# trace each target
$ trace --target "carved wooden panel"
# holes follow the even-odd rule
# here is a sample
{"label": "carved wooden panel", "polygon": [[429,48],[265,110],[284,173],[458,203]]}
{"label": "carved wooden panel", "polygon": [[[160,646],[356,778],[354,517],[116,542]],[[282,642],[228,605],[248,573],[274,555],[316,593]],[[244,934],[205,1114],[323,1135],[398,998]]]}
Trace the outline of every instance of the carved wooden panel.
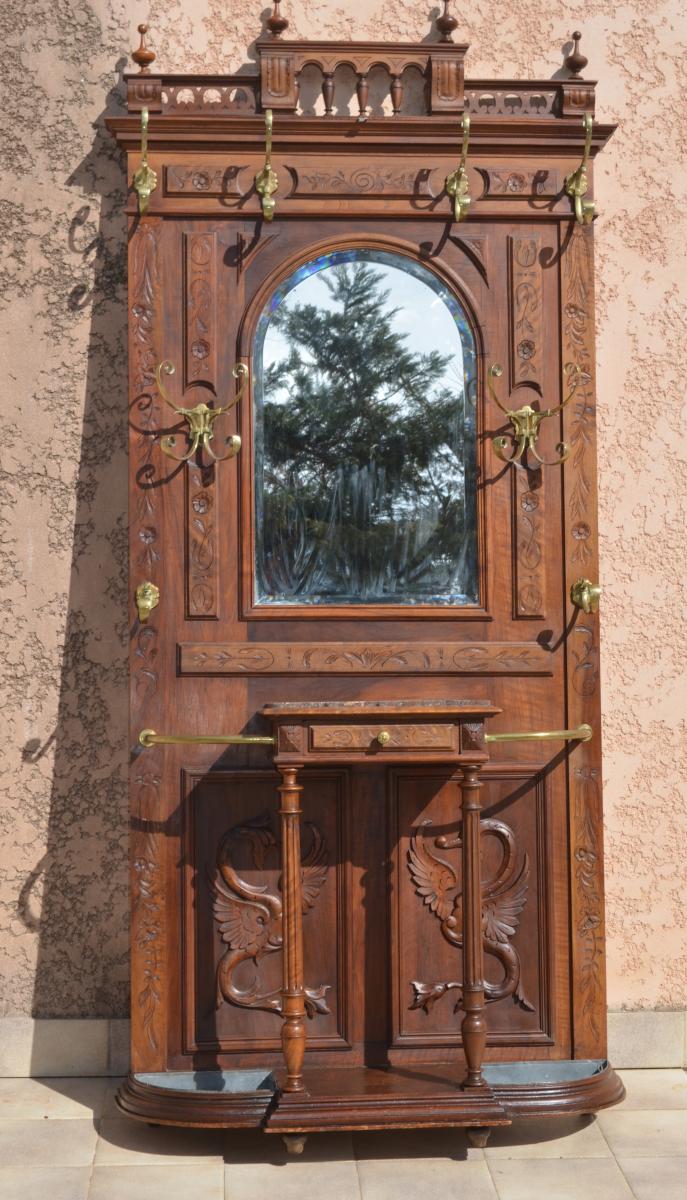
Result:
{"label": "carved wooden panel", "polygon": [[187,561],[186,566],[186,614],[188,618],[214,618],[218,617],[219,557],[217,522],[217,495],[218,485],[215,465],[200,466],[195,462],[187,465],[185,478],[186,496]]}
{"label": "carved wooden panel", "polygon": [[[281,984],[264,991],[261,980],[261,966],[267,955],[283,953],[283,911],[281,878],[273,893],[265,883],[258,888],[238,873],[234,862],[238,844],[242,839],[248,842],[252,856],[252,869],[259,871],[270,857],[280,862],[281,842],[274,832],[276,821],[273,814],[266,811],[249,820],[234,826],[222,836],[218,847],[215,872],[210,877],[209,885],[213,895],[213,913],[218,932],[226,948],[217,966],[216,983],[216,1003],[218,1007],[224,1002],[244,1007],[282,1014]],[[308,821],[305,827],[310,836],[310,844],[302,859],[303,913],[316,908],[319,895],[327,880],[329,853],[319,825]],[[329,1014],[326,997],[331,985],[325,984],[315,988],[306,986],[306,1010],[311,1017],[318,1013]],[[243,963],[253,963],[255,971],[249,988],[238,985]]]}
{"label": "carved wooden panel", "polygon": [[[462,948],[461,937],[461,846],[460,799],[457,783],[438,773],[418,774],[409,770],[395,775],[391,843],[398,836],[394,859],[392,925],[394,1005],[393,1047],[460,1046]],[[483,940],[488,1011],[488,1044],[499,1046],[550,1045],[555,1033],[550,1005],[552,953],[552,931],[546,914],[552,893],[546,858],[547,821],[545,777],[534,770],[489,767],[484,773],[483,801],[486,805],[482,822]]]}
{"label": "carved wooden panel", "polygon": [[185,296],[185,387],[201,382],[216,389],[217,379],[216,283],[217,235],[214,231],[184,234]]}
{"label": "carved wooden panel", "polygon": [[[131,597],[133,629],[130,654],[132,719],[140,729],[160,722],[164,699],[160,684],[161,666],[157,610],[146,624],[139,623],[133,598],[136,585],[145,578],[161,586],[165,564],[161,534],[164,500],[156,483],[160,412],[155,381],[155,366],[159,360],[161,339],[160,261],[162,221],[153,218],[137,228],[130,242],[129,297],[130,324],[129,337],[129,440],[131,469],[134,483],[131,507]],[[165,1063],[166,1041],[167,932],[164,888],[165,868],[165,840],[159,830],[164,757],[157,747],[135,762],[131,777],[131,836],[132,918],[131,949],[133,980],[133,1049],[141,1069],[160,1069]]]}
{"label": "carved wooden panel", "polygon": [[514,537],[514,617],[519,618],[536,618],[545,616],[546,578],[546,537],[545,484],[543,472],[539,470],[515,470],[511,471]]}
{"label": "carved wooden panel", "polygon": [[237,165],[226,161],[197,163],[192,162],[179,162],[165,167],[165,184],[166,194],[171,196],[218,195],[239,199],[252,186],[249,177],[240,177],[248,168],[247,164]]}
{"label": "carved wooden panel", "polygon": [[[319,724],[310,727],[311,750],[347,749],[351,750],[382,749],[385,745],[389,750],[396,749],[421,750],[425,749],[455,751],[458,745],[458,729],[454,726],[413,723],[404,725],[384,724],[369,725],[365,724],[347,725]],[[380,734],[385,736],[382,744],[378,739]]]}
{"label": "carved wooden panel", "polygon": [[433,168],[409,169],[402,159],[396,162],[387,160],[382,166],[366,166],[342,164],[332,167],[319,163],[308,170],[289,168],[296,182],[292,196],[314,198],[325,194],[350,198],[382,194],[386,197],[407,197],[415,195],[433,196],[429,188],[429,180]]}
{"label": "carved wooden panel", "polygon": [[463,59],[441,55],[441,51],[433,53],[431,61],[431,112],[459,113],[463,111],[464,70]]}
{"label": "carved wooden panel", "polygon": [[465,91],[465,110],[473,115],[530,117],[539,118],[552,115],[556,100],[559,95],[559,89],[545,87],[537,88],[528,83],[519,84],[513,83],[505,88],[494,87],[488,84],[483,87],[468,82]]}
{"label": "carved wooden panel", "polygon": [[560,177],[557,171],[550,169],[512,169],[488,166],[476,168],[485,183],[482,198],[517,199],[525,197],[555,197],[560,191]]}
{"label": "carved wooden panel", "polygon": [[[596,480],[594,374],[594,302],[591,228],[575,226],[562,259],[562,361],[574,361],[582,370],[582,378],[574,399],[563,414],[564,439],[572,449],[566,468],[565,550],[566,566],[566,591],[581,574],[597,579]],[[604,1053],[606,1033],[604,1016],[606,1005],[605,977],[604,890],[602,840],[601,762],[599,737],[579,746],[571,776],[570,841],[572,858],[570,869],[573,938],[572,949],[573,1036],[576,1055]],[[568,713],[572,723],[586,722],[599,731],[600,713],[598,654],[598,614],[585,614],[569,606]]]}
{"label": "carved wooden panel", "polygon": [[541,247],[541,238],[535,235],[509,237],[510,329],[511,371],[511,387],[524,382],[542,386],[542,273],[539,258]]}
{"label": "carved wooden panel", "polygon": [[180,82],[172,82],[168,76],[161,87],[160,102],[162,111],[166,113],[203,113],[220,115],[227,112],[252,114],[257,111],[256,83],[252,79],[226,77],[217,81],[207,77],[196,84],[192,77],[184,79]]}
{"label": "carved wooden panel", "polygon": [[[187,922],[195,934],[185,942],[184,977],[187,1046],[201,1050],[278,1050],[280,1046],[280,990],[282,981],[280,864],[277,777],[273,772],[217,771],[203,775],[189,774],[186,779],[184,904]],[[308,999],[308,1044],[316,1048],[346,1047],[348,1003],[346,968],[348,954],[346,804],[343,776],[335,772],[314,770],[303,776],[302,860],[303,864],[305,977]]]}
{"label": "carved wooden panel", "polygon": [[187,675],[320,674],[332,675],[369,674],[395,675],[412,673],[441,674],[520,675],[547,675],[552,672],[549,654],[536,642],[491,643],[463,642],[326,643],[236,642],[232,643],[182,643],[179,647],[180,672]]}

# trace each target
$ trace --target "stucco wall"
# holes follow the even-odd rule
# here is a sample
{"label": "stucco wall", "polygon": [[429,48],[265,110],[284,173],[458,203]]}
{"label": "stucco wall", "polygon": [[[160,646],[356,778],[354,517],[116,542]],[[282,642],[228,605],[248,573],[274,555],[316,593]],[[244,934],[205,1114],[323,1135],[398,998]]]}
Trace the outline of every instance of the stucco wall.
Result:
{"label": "stucco wall", "polygon": [[[123,165],[103,126],[104,114],[122,109],[121,71],[139,20],[148,19],[162,69],[236,70],[259,26],[259,10],[236,0],[167,0],[146,5],[124,0],[26,0],[4,11],[12,30],[0,114],[7,160],[2,202],[2,542],[4,620],[0,633],[3,732],[0,745],[3,797],[0,832],[0,1013],[44,1015],[123,1015],[127,1009],[125,546],[125,234]],[[561,67],[561,45],[582,21],[589,76],[599,80],[599,117],[621,122],[597,172],[598,327],[604,710],[610,1006],[683,1007],[687,1005],[687,931],[682,905],[687,886],[687,807],[683,774],[685,741],[684,535],[687,503],[684,380],[687,202],[683,97],[687,88],[687,18],[680,0],[575,5],[548,0],[513,6],[482,0],[460,17],[459,36],[470,43],[469,75],[545,78]],[[428,34],[430,9],[411,0],[304,0],[286,5],[291,35],[415,39]]]}

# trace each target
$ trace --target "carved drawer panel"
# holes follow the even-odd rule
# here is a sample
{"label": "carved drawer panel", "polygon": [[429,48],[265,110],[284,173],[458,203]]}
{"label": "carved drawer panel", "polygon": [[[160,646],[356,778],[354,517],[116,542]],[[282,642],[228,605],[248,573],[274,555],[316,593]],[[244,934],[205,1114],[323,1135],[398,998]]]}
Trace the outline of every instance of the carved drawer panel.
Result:
{"label": "carved drawer panel", "polygon": [[376,723],[351,725],[329,724],[318,724],[310,727],[310,750],[315,751],[329,751],[339,749],[343,751],[367,751],[376,752],[406,750],[410,751],[437,750],[456,752],[458,748],[458,729],[456,725],[440,724],[387,724]]}

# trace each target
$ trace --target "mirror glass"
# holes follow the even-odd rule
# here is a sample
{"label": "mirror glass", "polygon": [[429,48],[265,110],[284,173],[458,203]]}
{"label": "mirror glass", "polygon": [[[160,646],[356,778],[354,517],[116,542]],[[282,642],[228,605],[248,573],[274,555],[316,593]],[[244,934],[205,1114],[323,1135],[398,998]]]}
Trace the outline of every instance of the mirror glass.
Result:
{"label": "mirror glass", "polygon": [[475,416],[476,381],[474,336],[459,300],[427,268],[400,254],[358,249],[330,253],[298,268],[272,296],[257,329],[253,369],[255,477],[255,602],[260,605],[464,605],[478,602],[477,554]]}

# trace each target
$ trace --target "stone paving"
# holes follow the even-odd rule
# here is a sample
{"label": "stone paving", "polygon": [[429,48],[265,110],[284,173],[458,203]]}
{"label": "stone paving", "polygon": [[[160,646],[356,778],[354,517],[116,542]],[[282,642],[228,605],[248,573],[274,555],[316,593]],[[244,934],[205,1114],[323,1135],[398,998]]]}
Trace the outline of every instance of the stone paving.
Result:
{"label": "stone paving", "polygon": [[687,1072],[680,1070],[621,1071],[628,1094],[623,1104],[595,1118],[522,1121],[503,1131],[495,1131],[485,1151],[469,1148],[461,1131],[441,1131],[322,1135],[309,1138],[302,1158],[286,1157],[280,1138],[257,1133],[151,1128],[119,1116],[114,1104],[115,1080],[101,1078],[0,1079],[0,1198],[9,1200],[243,1200],[457,1200],[687,1200]]}

